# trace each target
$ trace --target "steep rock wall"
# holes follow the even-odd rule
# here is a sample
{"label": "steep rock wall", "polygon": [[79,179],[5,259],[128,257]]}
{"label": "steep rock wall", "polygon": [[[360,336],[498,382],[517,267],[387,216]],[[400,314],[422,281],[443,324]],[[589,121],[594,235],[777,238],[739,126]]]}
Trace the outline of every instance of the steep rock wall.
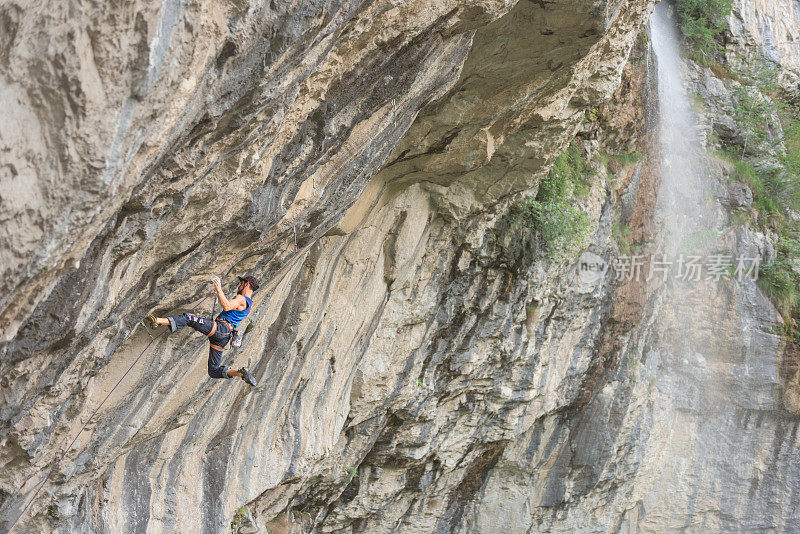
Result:
{"label": "steep rock wall", "polygon": [[[579,126],[584,110],[608,97],[617,86],[634,37],[652,5],[642,0],[613,2],[408,2],[227,3],[211,6],[175,2],[48,8],[3,7],[3,91],[14,105],[1,137],[5,154],[3,204],[2,397],[2,513],[6,525],[18,515],[51,465],[68,452],[22,522],[28,531],[218,531],[226,529],[236,509],[246,504],[257,528],[292,508],[319,530],[387,531],[397,527],[448,532],[462,523],[467,504],[508,443],[548,413],[560,411],[586,392],[586,375],[609,301],[610,286],[576,284],[572,272],[544,260],[535,240],[502,216],[517,194],[533,189]],[[246,345],[227,359],[250,364],[263,386],[255,390],[205,377],[205,340],[183,332],[158,338],[67,452],[67,447],[149,340],[137,322],[151,308],[163,314],[196,306],[205,292],[207,275],[252,271],[263,280]],[[599,180],[584,205],[596,222],[595,251],[609,248],[609,193]]]}
{"label": "steep rock wall", "polygon": [[[781,316],[752,279],[714,281],[705,277],[684,285],[673,280],[646,284],[623,283],[616,292],[607,323],[616,343],[595,355],[605,359],[606,372],[585,403],[576,402],[567,410],[548,414],[503,449],[475,498],[469,502],[460,532],[488,531],[493,527],[512,532],[728,532],[794,531],[800,528],[798,470],[795,462],[800,446],[794,381],[784,382],[789,355]],[[754,196],[746,186],[731,180],[733,165],[716,155],[720,143],[707,133],[721,123],[734,123],[731,90],[735,80],[718,78],[712,70],[685,60],[674,84],[683,84],[701,99],[695,102],[698,123],[678,135],[705,140],[682,148],[704,155],[702,171],[688,177],[681,175],[680,154],[670,153],[660,168],[659,139],[651,140],[643,167],[674,181],[690,180],[694,187],[679,197],[657,193],[673,221],[651,211],[646,219],[654,221],[642,242],[645,274],[654,253],[659,260],[666,249],[676,246],[690,254],[769,259],[774,255],[773,237],[730,216],[735,210],[749,209]],[[685,232],[679,242],[665,242],[659,229],[694,215],[689,211],[669,212],[668,205],[684,203],[692,197],[700,208],[699,233]],[[638,181],[637,199],[656,198],[653,177],[645,171]],[[628,217],[624,199],[619,214],[624,222]],[[651,190],[639,197],[642,186]],[[667,112],[682,112],[673,106]]]}
{"label": "steep rock wall", "polygon": [[741,52],[758,49],[767,59],[781,66],[780,79],[781,85],[796,95],[800,93],[800,3],[796,0],[735,0],[732,14],[728,17],[727,24],[730,41],[728,48],[730,52]]}

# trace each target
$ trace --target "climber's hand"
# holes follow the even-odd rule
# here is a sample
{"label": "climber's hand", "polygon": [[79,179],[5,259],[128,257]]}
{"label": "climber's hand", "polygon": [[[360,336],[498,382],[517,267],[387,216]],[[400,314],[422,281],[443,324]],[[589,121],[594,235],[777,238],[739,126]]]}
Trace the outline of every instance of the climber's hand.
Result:
{"label": "climber's hand", "polygon": [[221,279],[217,276],[215,275],[210,277],[210,281],[216,286],[221,286]]}

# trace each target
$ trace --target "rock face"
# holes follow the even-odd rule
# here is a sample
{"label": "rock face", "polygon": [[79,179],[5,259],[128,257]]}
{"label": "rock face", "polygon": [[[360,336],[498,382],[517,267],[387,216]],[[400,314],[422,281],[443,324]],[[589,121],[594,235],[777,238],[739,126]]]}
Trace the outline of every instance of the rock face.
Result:
{"label": "rock face", "polygon": [[728,50],[733,53],[757,49],[768,60],[780,66],[780,84],[795,94],[800,94],[800,4],[795,0],[735,0],[733,12],[727,21],[729,41]]}
{"label": "rock face", "polygon": [[[653,6],[649,0],[535,2],[530,0],[229,2],[200,4],[167,0],[119,5],[82,3],[44,9],[8,4],[0,8],[0,88],[10,109],[0,125],[2,153],[0,407],[0,526],[9,529],[52,468],[53,472],[13,532],[225,532],[233,522],[249,532],[526,532],[792,529],[797,526],[796,420],[782,406],[774,371],[781,355],[774,311],[752,283],[723,294],[708,286],[673,307],[664,288],[613,282],[611,270],[588,278],[581,262],[607,263],[619,250],[612,230],[619,210],[637,245],[656,237],[657,150],[638,164],[605,167],[598,156],[601,147],[653,148],[644,116],[653,96],[645,83],[652,66],[639,33]],[[550,261],[538,238],[507,214],[512,205],[533,191],[577,131],[598,174],[579,203],[593,223],[590,254],[571,264]],[[260,387],[206,376],[207,340],[186,330],[152,339],[138,322],[145,313],[213,312],[207,277],[218,273],[227,283],[246,271],[262,280],[243,347],[225,353],[226,365],[250,365]],[[719,362],[677,358],[687,312],[725,326],[732,341]],[[763,253],[764,240],[743,229],[727,234],[727,245]],[[713,367],[730,397],[706,397],[704,367]],[[729,191],[721,181],[712,186],[727,207],[749,202],[748,191]],[[587,108],[604,115],[602,128],[583,120]],[[743,432],[747,450],[719,437]],[[761,375],[738,376],[756,358]],[[741,341],[739,316],[753,338]]]}
{"label": "rock face", "polygon": [[[18,527],[32,531],[221,531],[245,503],[259,524],[291,508],[311,515],[318,529],[388,530],[396,522],[447,531],[461,520],[460,508],[504,446],[542,414],[566,405],[581,389],[580,373],[591,361],[591,340],[600,327],[602,287],[565,302],[556,297],[572,285],[546,269],[530,240],[500,221],[513,196],[534,187],[574,133],[586,107],[601,102],[616,88],[635,34],[649,13],[649,1],[615,2],[330,2],[193,4],[176,2],[46,8],[3,7],[2,89],[12,106],[1,137],[4,155],[2,313],[2,505],[5,524],[17,517],[49,469],[66,453]],[[263,387],[249,392],[242,384],[209,380],[205,373],[206,344],[199,336],[183,332],[159,338],[115,388],[150,339],[137,322],[149,310],[168,315],[201,303],[209,274],[231,275],[251,271],[263,280],[251,320],[255,327],[242,349],[225,356],[239,365],[248,361]],[[605,196],[599,183],[588,206],[599,219]],[[540,301],[542,322],[525,320],[532,299]],[[608,241],[608,223],[596,241]],[[211,299],[195,311],[210,313]]]}

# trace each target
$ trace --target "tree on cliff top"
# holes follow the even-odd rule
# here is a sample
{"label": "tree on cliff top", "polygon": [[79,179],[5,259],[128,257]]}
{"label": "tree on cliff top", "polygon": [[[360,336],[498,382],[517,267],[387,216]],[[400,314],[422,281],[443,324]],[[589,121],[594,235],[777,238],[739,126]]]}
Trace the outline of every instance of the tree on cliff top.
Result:
{"label": "tree on cliff top", "polygon": [[731,12],[733,7],[733,0],[678,0],[676,6],[682,32],[689,42],[691,46],[705,56],[713,56],[719,54],[721,50],[719,39],[726,26],[725,19]]}

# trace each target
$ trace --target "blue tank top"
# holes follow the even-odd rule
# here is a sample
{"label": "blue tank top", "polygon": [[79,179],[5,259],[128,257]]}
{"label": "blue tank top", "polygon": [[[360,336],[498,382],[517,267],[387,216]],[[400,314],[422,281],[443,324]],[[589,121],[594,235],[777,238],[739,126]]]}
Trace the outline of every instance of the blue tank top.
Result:
{"label": "blue tank top", "polygon": [[224,311],[220,313],[217,317],[217,319],[224,319],[233,325],[234,328],[237,328],[239,323],[248,315],[251,307],[252,301],[251,299],[245,296],[247,307],[243,310],[234,310]]}

